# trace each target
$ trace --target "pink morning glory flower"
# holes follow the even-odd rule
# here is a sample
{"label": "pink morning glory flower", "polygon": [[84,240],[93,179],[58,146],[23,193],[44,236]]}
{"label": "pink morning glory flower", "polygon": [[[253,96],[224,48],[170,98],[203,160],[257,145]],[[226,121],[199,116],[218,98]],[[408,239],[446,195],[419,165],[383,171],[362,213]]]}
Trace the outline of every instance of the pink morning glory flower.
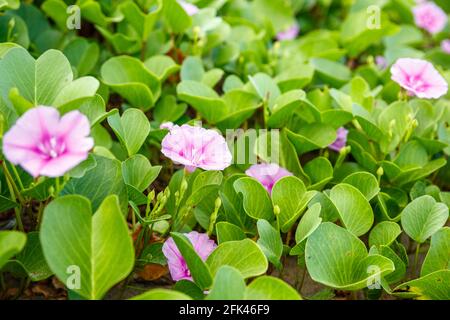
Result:
{"label": "pink morning glory flower", "polygon": [[164,138],[161,143],[162,147],[161,152],[167,157],[176,163],[184,165],[186,169],[191,172],[198,168],[206,170],[222,170],[231,165],[232,156],[225,140],[219,133],[214,130],[206,129],[199,127],[187,125],[186,124],[181,126],[175,125],[171,128],[169,132]]}
{"label": "pink morning glory flower", "polygon": [[421,28],[427,30],[429,33],[434,34],[438,33],[444,29],[447,23],[448,18],[445,12],[438,6],[432,2],[422,2],[413,8],[413,12],[416,25]]}
{"label": "pink morning glory flower", "polygon": [[282,178],[286,176],[292,176],[293,174],[284,168],[280,167],[279,165],[274,163],[268,164],[257,164],[253,165],[248,169],[244,172],[249,176],[252,177],[259,181],[270,194],[275,183]]}
{"label": "pink morning glory flower", "polygon": [[90,131],[90,126],[88,118],[78,111],[72,111],[60,117],[58,110],[52,107],[43,106],[39,106],[29,110],[19,118],[13,127],[4,135],[3,142],[3,152],[5,156],[11,163],[21,166],[34,177],[40,176],[57,177],[61,176],[84,160],[88,157],[88,151],[93,147],[94,143],[93,139],[89,137]]}
{"label": "pink morning glory flower", "polygon": [[299,25],[295,23],[296,24],[294,24],[285,30],[281,31],[277,33],[276,38],[279,41],[288,40],[292,40],[296,38],[298,35],[300,31],[300,29]]}
{"label": "pink morning glory flower", "polygon": [[182,0],[177,0],[178,4],[182,7],[189,16],[192,16],[198,13],[199,12],[199,8],[193,4]]}
{"label": "pink morning glory flower", "polygon": [[337,137],[335,141],[331,144],[328,147],[333,150],[338,152],[343,148],[345,147],[347,140],[348,130],[343,127],[340,127],[337,131]]}
{"label": "pink morning glory flower", "polygon": [[402,58],[397,60],[395,64],[391,68],[392,79],[402,87],[407,90],[409,94],[414,95],[420,98],[436,99],[446,94],[448,90],[448,85],[446,81],[439,73],[432,64],[424,60],[408,58]]}
{"label": "pink morning glory flower", "polygon": [[448,54],[450,54],[450,39],[446,39],[448,40],[443,40],[441,43],[441,47],[442,51]]}
{"label": "pink morning glory flower", "polygon": [[[192,281],[192,277],[185,260],[181,254],[172,237],[169,237],[165,242],[162,248],[162,251],[167,260],[168,265],[171,276],[174,281],[184,280],[188,280]],[[189,240],[193,246],[195,251],[200,257],[204,262],[208,257],[214,250],[217,246],[213,240],[209,239],[207,233],[199,233],[195,231],[189,232],[191,233],[184,234]]]}

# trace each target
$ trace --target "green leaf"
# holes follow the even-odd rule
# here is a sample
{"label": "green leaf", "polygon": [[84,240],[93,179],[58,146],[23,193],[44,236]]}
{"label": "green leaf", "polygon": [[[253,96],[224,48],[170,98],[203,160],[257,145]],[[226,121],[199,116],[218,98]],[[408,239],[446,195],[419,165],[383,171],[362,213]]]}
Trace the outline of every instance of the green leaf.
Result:
{"label": "green leaf", "polygon": [[243,198],[243,206],[246,213],[251,217],[255,219],[264,219],[269,221],[273,219],[274,215],[271,201],[269,195],[262,185],[256,180],[252,178],[248,177],[243,177],[235,181],[233,185],[237,193],[241,193]]}
{"label": "green leaf", "polygon": [[143,41],[146,41],[155,24],[159,14],[162,10],[163,5],[161,0],[153,1],[153,4],[157,7],[151,9],[148,13],[144,14],[137,4],[132,1],[126,1],[120,4],[120,10],[123,14],[125,18],[133,27]]}
{"label": "green leaf", "polygon": [[161,82],[165,81],[168,77],[175,73],[179,70],[179,66],[168,56],[163,55],[159,56],[153,56],[148,59],[144,62],[145,66],[155,75],[156,75]]}
{"label": "green leaf", "polygon": [[230,266],[224,265],[218,269],[214,280],[213,285],[206,299],[209,300],[243,300],[246,287],[244,279],[240,272],[236,269]]}
{"label": "green leaf", "polygon": [[0,196],[0,212],[5,212],[9,210],[18,206],[18,203],[15,202],[1,195]]}
{"label": "green leaf", "polygon": [[148,188],[152,182],[156,179],[159,174],[162,167],[160,166],[151,166],[150,162],[147,158],[139,154],[137,154],[122,162],[122,168],[123,178],[125,183],[134,187],[141,192]]}
{"label": "green leaf", "polygon": [[104,83],[128,101],[132,106],[146,110],[147,110],[153,107],[160,94],[161,86],[159,79],[147,69],[143,62],[133,57],[125,56],[118,56],[110,59],[103,64],[101,68],[101,75]]}
{"label": "green leaf", "polygon": [[16,258],[16,259],[23,267],[32,281],[40,281],[47,278],[52,275],[52,273],[46,261],[44,256],[39,238],[39,232],[30,232],[27,236],[27,242],[24,248]]}
{"label": "green leaf", "polygon": [[406,298],[412,298],[422,300],[450,300],[450,292],[448,289],[448,283],[450,283],[450,270],[441,270],[426,275],[418,279],[413,280],[402,284],[395,288],[393,293],[394,295]]}
{"label": "green leaf", "polygon": [[242,229],[235,225],[228,222],[225,222],[221,221],[216,224],[216,231],[217,239],[219,244],[229,241],[231,241],[242,240],[246,238],[246,236]]}
{"label": "green leaf", "polygon": [[259,73],[253,76],[249,76],[250,83],[252,84],[258,95],[263,101],[267,101],[269,108],[273,109],[276,99],[280,96],[281,92],[276,83],[271,77],[263,73]]}
{"label": "green leaf", "polygon": [[422,277],[432,273],[436,271],[450,269],[450,227],[444,227],[431,236],[431,245],[426,256],[422,266],[421,273]]}
{"label": "green leaf", "polygon": [[368,255],[366,248],[363,242],[354,235],[345,229],[330,222],[324,222],[307,238],[305,255],[307,268],[310,275],[313,280],[334,288],[344,290],[358,290],[363,288],[372,283],[379,276],[384,276],[394,271],[394,265],[392,261],[380,255]]}
{"label": "green leaf", "polygon": [[227,265],[236,268],[241,273],[244,278],[254,277],[265,273],[268,267],[268,263],[266,258],[257,244],[253,240],[248,239],[237,241],[229,241],[222,243],[211,253],[206,262],[209,267],[211,274],[215,276],[221,266]]}
{"label": "green leaf", "polygon": [[333,176],[333,168],[330,162],[327,158],[323,157],[317,157],[310,161],[304,166],[304,170],[310,179],[312,185],[307,188],[312,189],[320,190],[325,187],[328,182],[332,180]]}
{"label": "green leaf", "polygon": [[268,260],[273,264],[279,269],[283,267],[280,261],[283,250],[283,245],[281,237],[279,232],[266,220],[260,219],[257,223],[259,238],[257,242],[261,249],[264,253]]}
{"label": "green leaf", "polygon": [[134,250],[133,245],[126,222],[120,210],[118,198],[114,195],[107,197],[102,203],[96,213],[92,215],[90,202],[86,198],[75,195],[60,197],[51,202],[44,211],[40,237],[44,255],[50,268],[64,284],[74,286],[71,290],[88,299],[101,299],[111,287],[123,279],[131,272],[134,262]]}
{"label": "green leaf", "polygon": [[158,289],[153,289],[132,298],[129,300],[192,300],[190,297],[185,294],[178,291],[156,288]]}
{"label": "green leaf", "polygon": [[365,197],[369,201],[379,193],[380,189],[377,180],[374,175],[367,172],[356,172],[351,174],[345,178],[342,182],[353,186],[359,190]]}
{"label": "green leaf", "polygon": [[379,246],[383,245],[388,246],[401,234],[401,228],[397,223],[389,221],[382,221],[376,225],[371,231],[369,237],[369,247],[375,246]]}
{"label": "green leaf", "polygon": [[286,283],[280,279],[270,276],[261,276],[254,280],[250,284],[245,291],[245,299],[248,300],[302,300],[301,296],[300,296],[296,290]]}
{"label": "green leaf", "polygon": [[[83,76],[89,74],[94,68],[99,58],[100,52],[99,45],[95,42],[90,42],[84,38],[77,38],[72,41],[64,48],[63,52],[73,67],[78,71],[78,75]],[[64,18],[64,24],[67,17],[63,16]]]}
{"label": "green leaf", "polygon": [[311,58],[311,63],[314,68],[316,72],[323,81],[330,84],[330,85],[338,87],[342,85],[346,82],[350,80],[351,74],[350,70],[345,66],[339,63],[329,60],[321,58]]}
{"label": "green leaf", "polygon": [[428,195],[425,195],[415,199],[407,205],[401,214],[401,221],[403,229],[408,235],[410,237],[419,243],[426,242],[425,241],[442,227],[443,227],[447,220],[449,215],[449,209],[445,204],[436,202],[434,198]]}
{"label": "green leaf", "polygon": [[215,123],[222,119],[227,113],[227,107],[225,103],[214,90],[199,82],[190,80],[186,80],[179,83],[177,87],[177,92],[179,99],[188,103],[195,109],[210,123]]}
{"label": "green leaf", "polygon": [[209,288],[212,283],[212,279],[211,274],[208,267],[197,254],[191,243],[187,237],[180,233],[172,232],[171,235],[186,262],[192,277],[194,281],[200,288],[205,289]]}
{"label": "green leaf", "polygon": [[176,0],[164,0],[163,15],[164,13],[165,20],[170,29],[175,33],[181,33],[191,26],[192,22],[191,18]]}
{"label": "green leaf", "polygon": [[314,193],[307,192],[304,183],[299,178],[292,176],[287,176],[277,181],[273,187],[272,192],[272,196],[273,206],[277,205],[280,209],[280,213],[277,217],[279,221],[281,232],[287,232],[303,212]]}
{"label": "green leaf", "polygon": [[117,113],[108,117],[108,122],[115,133],[128,152],[128,155],[131,156],[137,153],[146,140],[150,130],[150,125],[149,121],[143,112],[137,109],[132,108],[126,110],[120,117]]}
{"label": "green leaf", "polygon": [[8,260],[22,250],[27,240],[25,233],[14,231],[1,231],[0,234],[0,270]]}
{"label": "green leaf", "polygon": [[341,220],[347,229],[356,236],[360,236],[369,231],[374,221],[374,217],[372,209],[369,203],[362,193],[357,189],[349,184],[341,183],[332,188],[330,194],[330,198],[338,210]]}
{"label": "green leaf", "polygon": [[205,72],[202,61],[199,57],[191,56],[187,58],[183,61],[183,62],[180,73],[181,81],[191,81],[202,82]]}
{"label": "green leaf", "polygon": [[55,50],[48,50],[36,60],[23,48],[12,48],[6,54],[0,62],[0,73],[5,74],[0,80],[0,93],[5,102],[9,103],[9,96],[11,89],[17,88],[19,94],[33,106],[43,105],[59,107],[76,100],[94,96],[99,86],[99,82],[95,78],[89,77],[80,78],[74,81],[71,67],[69,62],[65,56],[59,51]]}
{"label": "green leaf", "polygon": [[73,178],[68,181],[60,194],[61,195],[76,194],[84,196],[91,200],[93,210],[97,210],[105,198],[110,195],[115,194],[119,197],[121,208],[124,213],[127,212],[128,203],[126,189],[122,176],[121,168],[121,164],[119,161],[95,155],[94,158],[97,164],[95,167],[89,170],[81,178]]}
{"label": "green leaf", "polygon": [[305,213],[299,223],[296,230],[295,235],[295,239],[297,244],[298,244],[307,239],[317,228],[321,224],[322,220],[320,216],[321,210],[321,204],[317,203],[311,206]]}
{"label": "green leaf", "polygon": [[336,130],[331,126],[319,123],[304,124],[297,132],[290,131],[289,129],[286,129],[287,135],[289,139],[295,147],[299,155],[310,151],[319,149],[324,148],[333,143],[336,139]]}

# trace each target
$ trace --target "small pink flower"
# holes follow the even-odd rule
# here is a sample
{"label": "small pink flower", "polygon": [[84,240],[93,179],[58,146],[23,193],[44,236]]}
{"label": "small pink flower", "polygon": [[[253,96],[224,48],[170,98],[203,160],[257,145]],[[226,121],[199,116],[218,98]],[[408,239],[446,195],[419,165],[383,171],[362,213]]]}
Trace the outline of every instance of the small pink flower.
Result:
{"label": "small pink flower", "polygon": [[447,23],[448,18],[445,12],[438,6],[432,2],[422,2],[413,8],[413,12],[416,25],[421,28],[427,30],[429,33],[434,34],[438,33],[444,29]]}
{"label": "small pink flower", "polygon": [[450,54],[450,39],[446,39],[448,40],[443,40],[441,43],[441,47],[442,51],[448,54]]}
{"label": "small pink flower", "polygon": [[392,79],[405,89],[409,91],[407,92],[420,98],[436,99],[446,94],[448,90],[448,85],[446,81],[433,66],[432,64],[424,60],[408,58],[402,58],[397,60],[395,64],[391,68]]}
{"label": "small pink flower", "polygon": [[287,170],[274,163],[269,164],[257,164],[253,165],[248,169],[244,172],[249,176],[252,177],[259,181],[270,194],[275,183],[282,178],[286,176],[292,176],[293,174]]}
{"label": "small pink flower", "polygon": [[281,31],[276,35],[276,39],[279,41],[287,40],[291,40],[295,39],[298,35],[300,31],[300,29],[299,25],[295,23],[296,24],[294,24],[285,30]]}
{"label": "small pink flower", "polygon": [[[162,251],[167,260],[169,269],[171,276],[174,281],[184,280],[188,280],[192,281],[192,277],[185,260],[181,254],[172,237],[169,237],[165,242],[163,246]],[[208,257],[214,250],[217,246],[214,241],[209,239],[207,233],[199,233],[195,231],[189,232],[191,233],[184,234],[189,240],[193,246],[195,251],[200,257],[204,262]]]}
{"label": "small pink flower", "polygon": [[225,140],[220,134],[215,131],[194,126],[186,125],[179,126],[175,125],[170,130],[169,134],[166,135],[162,141],[162,147],[161,152],[176,163],[184,165],[187,170],[191,172],[197,168],[201,168],[205,170],[222,170],[231,165],[232,156]]}
{"label": "small pink flower", "polygon": [[387,67],[388,66],[386,58],[382,56],[376,56],[375,61],[375,62],[377,66],[380,70],[385,70]]}
{"label": "small pink flower", "polygon": [[343,148],[346,146],[348,131],[348,130],[343,127],[340,127],[337,131],[337,137],[335,141],[331,144],[328,147],[333,150],[338,152]]}
{"label": "small pink flower", "polygon": [[58,110],[52,107],[40,106],[29,110],[19,118],[13,127],[4,135],[3,142],[3,152],[6,158],[12,163],[16,165],[20,165],[29,173],[34,177],[41,176],[56,177],[61,176],[87,158],[89,150],[93,147],[94,143],[93,139],[89,137],[90,131],[90,126],[88,118],[78,111],[71,111],[60,118]]}
{"label": "small pink flower", "polygon": [[178,4],[182,7],[189,16],[192,16],[198,13],[199,12],[199,8],[193,4],[182,0],[177,0]]}
{"label": "small pink flower", "polygon": [[164,123],[160,124],[159,128],[161,129],[165,129],[169,130],[173,128],[174,124],[171,122],[162,122]]}

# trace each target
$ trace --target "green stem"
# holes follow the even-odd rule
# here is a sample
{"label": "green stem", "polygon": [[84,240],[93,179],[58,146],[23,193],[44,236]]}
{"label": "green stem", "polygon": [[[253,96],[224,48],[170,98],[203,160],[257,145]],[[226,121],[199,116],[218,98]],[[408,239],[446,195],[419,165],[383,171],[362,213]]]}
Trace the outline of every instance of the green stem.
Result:
{"label": "green stem", "polygon": [[9,181],[9,183],[11,186],[10,193],[11,191],[11,197],[13,197],[13,199],[15,202],[17,198],[22,206],[26,203],[25,202],[24,199],[23,199],[17,186],[11,174],[8,169],[5,161],[2,161],[2,165],[5,175],[7,181]]}
{"label": "green stem", "polygon": [[[11,197],[12,200],[17,203],[17,202],[13,186],[11,183],[10,178],[9,172],[7,170],[5,162],[2,162],[3,168],[5,172],[6,180],[7,184]],[[21,217],[21,213],[19,209],[20,208],[15,207],[14,209],[16,218],[17,225],[20,231],[24,232],[24,229]]]}
{"label": "green stem", "polygon": [[20,190],[21,191],[25,190],[24,189],[24,187],[19,174],[15,166],[13,165],[11,165],[13,172],[19,184]]}

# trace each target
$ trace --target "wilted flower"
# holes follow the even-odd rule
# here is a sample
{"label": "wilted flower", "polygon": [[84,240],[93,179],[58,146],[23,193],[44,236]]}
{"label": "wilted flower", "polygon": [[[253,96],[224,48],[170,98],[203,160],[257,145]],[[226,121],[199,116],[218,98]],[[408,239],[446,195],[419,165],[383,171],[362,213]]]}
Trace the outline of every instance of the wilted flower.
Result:
{"label": "wilted flower", "polygon": [[259,181],[270,194],[273,187],[276,182],[282,178],[286,176],[292,176],[293,174],[284,168],[280,167],[278,164],[273,163],[269,164],[257,164],[253,165],[245,172],[247,175],[252,177]]}
{"label": "wilted flower", "polygon": [[448,54],[450,54],[450,39],[446,39],[448,40],[443,40],[441,43],[441,47],[442,51]]}
{"label": "wilted flower", "polygon": [[161,129],[165,129],[170,130],[172,127],[173,129],[174,124],[171,122],[164,122],[160,124],[159,128]]}
{"label": "wilted flower", "polygon": [[[189,270],[186,262],[175,243],[173,238],[169,237],[165,242],[162,248],[162,251],[167,260],[169,269],[171,276],[174,281],[185,280],[192,280],[191,274]],[[195,231],[189,232],[191,233],[184,234],[189,240],[193,246],[194,249],[204,262],[208,257],[214,250],[217,246],[214,241],[209,239],[207,233],[199,233]]]}
{"label": "wilted flower", "polygon": [[438,6],[432,2],[422,2],[413,8],[414,19],[417,26],[426,30],[431,34],[435,34],[443,30],[447,23],[448,18],[445,12]]}
{"label": "wilted flower", "polygon": [[291,40],[295,39],[298,35],[300,31],[300,29],[299,25],[295,23],[285,30],[281,31],[277,33],[276,38],[278,41],[287,40]]}
{"label": "wilted flower", "polygon": [[179,0],[177,1],[180,5],[185,11],[189,16],[192,16],[199,12],[199,8],[193,4],[182,0]]}
{"label": "wilted flower", "polygon": [[343,127],[340,127],[337,131],[337,137],[335,141],[331,144],[328,147],[333,150],[338,152],[343,148],[345,147],[347,140],[348,130]]}
{"label": "wilted flower", "polygon": [[229,150],[225,139],[216,131],[194,126],[186,125],[180,126],[176,125],[171,128],[169,133],[163,138],[161,152],[176,163],[184,165],[188,171],[193,171],[197,168],[201,168],[205,170],[222,170],[226,168],[231,164],[232,156]]}
{"label": "wilted flower", "polygon": [[51,177],[56,177],[61,176],[87,158],[89,150],[93,147],[94,143],[93,139],[89,137],[90,130],[90,126],[88,118],[78,111],[71,111],[60,118],[58,110],[52,107],[40,106],[29,110],[19,118],[13,127],[4,135],[3,144],[3,152],[6,158],[12,163],[16,165],[20,165],[29,173],[34,177],[41,175]]}
{"label": "wilted flower", "polygon": [[409,94],[415,95],[420,98],[438,98],[446,94],[448,90],[448,85],[446,81],[433,66],[432,64],[424,60],[408,58],[400,58],[391,68],[392,79],[402,87],[407,90]]}

